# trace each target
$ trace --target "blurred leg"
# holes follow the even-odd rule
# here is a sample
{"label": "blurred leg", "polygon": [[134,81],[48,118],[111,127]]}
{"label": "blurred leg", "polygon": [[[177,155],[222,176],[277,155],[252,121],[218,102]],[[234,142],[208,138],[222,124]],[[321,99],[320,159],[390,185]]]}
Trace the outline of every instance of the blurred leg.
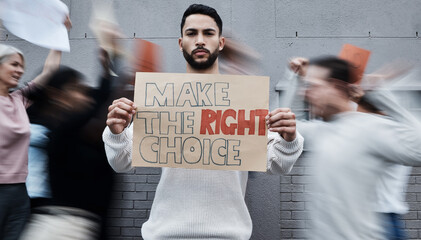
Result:
{"label": "blurred leg", "polygon": [[[82,240],[92,240],[97,239],[99,228],[99,224],[96,222],[81,216],[74,216],[68,213],[70,212],[63,213],[62,209],[66,210],[70,208],[55,206],[46,206],[41,208],[45,213],[33,213],[30,218],[30,220],[25,229],[20,240],[71,240],[75,239]],[[78,210],[78,212],[84,213],[84,210]],[[55,214],[60,211],[62,213]]]}
{"label": "blurred leg", "polygon": [[24,227],[29,216],[30,210],[30,201],[27,192],[25,184],[21,183],[22,184],[1,184],[0,187],[0,235],[1,235],[0,239],[9,240],[13,240],[18,239]]}
{"label": "blurred leg", "polygon": [[401,219],[399,214],[391,213],[384,213],[382,214],[383,218],[383,226],[385,230],[387,240],[403,240],[407,239],[406,236],[405,232],[403,228],[403,223]]}
{"label": "blurred leg", "polygon": [[406,239],[406,235],[404,230],[403,227],[403,223],[401,219],[399,214],[393,214],[392,212],[391,216],[391,220],[393,225],[393,232],[394,230],[393,238],[390,239],[399,240],[404,240]]}

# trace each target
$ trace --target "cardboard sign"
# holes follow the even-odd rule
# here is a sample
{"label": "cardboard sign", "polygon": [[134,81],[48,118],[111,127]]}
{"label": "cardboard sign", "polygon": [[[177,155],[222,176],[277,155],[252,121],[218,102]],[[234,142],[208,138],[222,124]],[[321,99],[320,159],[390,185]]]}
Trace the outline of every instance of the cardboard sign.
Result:
{"label": "cardboard sign", "polygon": [[269,77],[208,74],[138,73],[136,75],[135,94],[135,103],[138,108],[133,121],[134,127],[132,161],[132,166],[155,167],[192,168],[222,170],[266,171],[267,165],[267,131],[264,117],[268,114],[269,100]]}
{"label": "cardboard sign", "polygon": [[361,82],[368,60],[371,52],[367,50],[360,48],[350,44],[345,44],[342,49],[338,57],[349,62],[352,66],[351,75],[352,83],[357,83],[357,84]]}

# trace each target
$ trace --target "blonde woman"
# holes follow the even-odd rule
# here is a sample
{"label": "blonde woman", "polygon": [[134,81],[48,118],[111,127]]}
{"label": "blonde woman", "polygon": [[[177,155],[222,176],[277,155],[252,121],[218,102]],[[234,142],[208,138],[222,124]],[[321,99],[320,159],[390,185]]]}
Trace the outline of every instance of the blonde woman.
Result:
{"label": "blonde woman", "polygon": [[25,64],[23,54],[20,50],[11,46],[0,44],[0,152],[0,239],[18,239],[29,214],[29,200],[25,185],[28,169],[28,150],[30,135],[30,126],[26,110],[29,105],[27,96],[45,81],[53,71],[57,68],[61,58],[61,52],[52,50],[46,60],[42,73],[23,88],[10,93],[10,90],[17,87],[18,83],[24,72],[24,68]]}

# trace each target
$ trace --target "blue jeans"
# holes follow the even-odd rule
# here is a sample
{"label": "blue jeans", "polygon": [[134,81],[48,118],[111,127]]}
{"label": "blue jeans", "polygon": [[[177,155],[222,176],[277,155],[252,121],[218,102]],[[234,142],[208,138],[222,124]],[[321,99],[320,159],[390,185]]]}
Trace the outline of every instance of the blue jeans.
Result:
{"label": "blue jeans", "polygon": [[382,213],[383,221],[383,225],[385,229],[386,237],[387,240],[403,240],[407,239],[405,232],[403,228],[403,223],[401,219],[399,214],[391,213]]}
{"label": "blue jeans", "polygon": [[25,225],[30,213],[30,201],[27,192],[26,188],[25,183],[20,183],[16,184],[0,184],[0,239],[5,240],[13,240],[18,239]]}

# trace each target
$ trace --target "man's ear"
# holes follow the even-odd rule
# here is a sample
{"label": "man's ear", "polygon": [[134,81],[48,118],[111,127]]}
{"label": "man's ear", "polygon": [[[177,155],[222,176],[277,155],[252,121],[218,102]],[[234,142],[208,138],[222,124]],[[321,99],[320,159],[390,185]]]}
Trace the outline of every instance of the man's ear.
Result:
{"label": "man's ear", "polygon": [[358,103],[363,96],[364,95],[364,91],[360,85],[356,84],[354,84],[348,83],[348,95],[349,95],[351,100]]}
{"label": "man's ear", "polygon": [[181,36],[178,40],[178,44],[179,44],[180,51],[182,51],[183,47],[182,46],[182,38]]}
{"label": "man's ear", "polygon": [[339,89],[341,91],[349,97],[350,95],[351,89],[351,84],[341,80],[334,78],[328,78],[328,82],[329,82],[335,86],[335,88]]}
{"label": "man's ear", "polygon": [[225,38],[221,36],[219,39],[219,51],[222,51],[225,45]]}

